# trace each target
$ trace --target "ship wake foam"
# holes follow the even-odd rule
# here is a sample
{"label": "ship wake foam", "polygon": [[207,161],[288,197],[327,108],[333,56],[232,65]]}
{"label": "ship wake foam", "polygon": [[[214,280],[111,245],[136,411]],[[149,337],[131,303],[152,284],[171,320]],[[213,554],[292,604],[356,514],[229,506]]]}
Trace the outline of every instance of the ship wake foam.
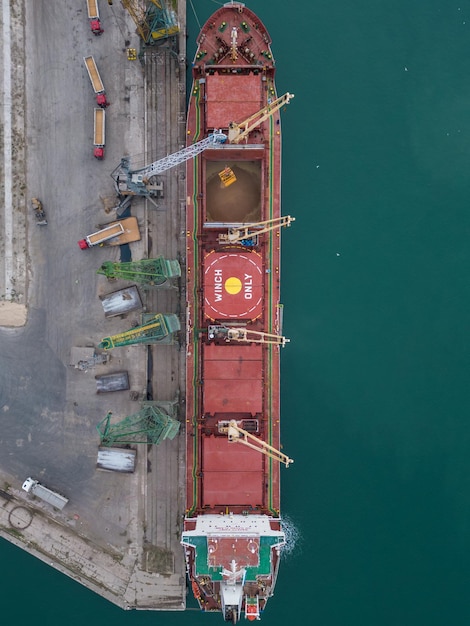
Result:
{"label": "ship wake foam", "polygon": [[302,537],[300,531],[294,521],[290,517],[286,516],[281,519],[281,527],[283,532],[285,533],[286,543],[282,550],[282,557],[285,558],[291,556],[295,554],[300,550],[302,542]]}

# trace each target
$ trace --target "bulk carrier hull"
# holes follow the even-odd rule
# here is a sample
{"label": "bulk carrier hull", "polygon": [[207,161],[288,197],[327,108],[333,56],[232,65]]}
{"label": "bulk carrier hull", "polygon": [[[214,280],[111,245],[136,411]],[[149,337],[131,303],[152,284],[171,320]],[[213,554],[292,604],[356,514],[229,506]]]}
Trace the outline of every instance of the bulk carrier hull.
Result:
{"label": "bulk carrier hull", "polygon": [[[226,235],[248,224],[272,223],[280,217],[281,143],[279,109],[251,130],[240,143],[215,144],[187,164],[187,386],[186,391],[187,505],[182,538],[190,584],[202,610],[222,612],[224,619],[236,622],[240,616],[258,620],[273,592],[285,537],[280,525],[280,464],[266,450],[280,450],[280,344],[258,338],[282,335],[282,307],[280,303],[280,229],[276,229],[235,241]],[[266,28],[253,12],[240,3],[226,3],[207,20],[198,38],[187,120],[187,147],[218,131],[229,136],[232,122],[242,123],[277,99],[274,77],[275,65]],[[257,446],[228,435],[232,423],[266,445]]]}

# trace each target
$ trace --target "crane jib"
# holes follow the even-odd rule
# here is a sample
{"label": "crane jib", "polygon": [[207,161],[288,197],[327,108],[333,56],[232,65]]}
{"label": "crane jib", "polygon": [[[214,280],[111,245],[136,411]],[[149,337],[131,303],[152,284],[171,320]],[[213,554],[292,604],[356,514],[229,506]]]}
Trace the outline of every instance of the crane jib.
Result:
{"label": "crane jib", "polygon": [[212,145],[224,143],[228,137],[223,133],[219,131],[210,135],[206,138],[196,143],[177,152],[167,156],[141,169],[130,172],[130,174],[138,174],[144,176],[152,176],[157,175],[171,168],[192,158],[204,150]]}

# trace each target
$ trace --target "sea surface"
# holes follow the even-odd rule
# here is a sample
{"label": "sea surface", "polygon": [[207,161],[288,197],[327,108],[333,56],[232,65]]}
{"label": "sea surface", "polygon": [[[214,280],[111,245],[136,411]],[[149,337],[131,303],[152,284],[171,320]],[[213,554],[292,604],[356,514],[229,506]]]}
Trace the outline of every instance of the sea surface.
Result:
{"label": "sea surface", "polygon": [[[283,232],[283,269],[284,334],[292,340],[282,353],[282,435],[284,450],[296,462],[282,473],[283,513],[289,519],[292,541],[280,569],[276,592],[261,620],[273,626],[307,624],[322,626],[466,626],[470,623],[470,368],[469,329],[470,289],[470,0],[253,0],[246,4],[258,13],[270,31],[278,70],[277,91],[296,94],[283,113],[283,212],[297,217],[292,227]],[[130,625],[200,626],[223,623],[220,615],[206,615],[194,609],[185,613],[124,612],[6,542],[0,540],[0,624],[61,626]],[[198,28],[220,3],[209,0],[188,1],[189,53],[193,55]]]}

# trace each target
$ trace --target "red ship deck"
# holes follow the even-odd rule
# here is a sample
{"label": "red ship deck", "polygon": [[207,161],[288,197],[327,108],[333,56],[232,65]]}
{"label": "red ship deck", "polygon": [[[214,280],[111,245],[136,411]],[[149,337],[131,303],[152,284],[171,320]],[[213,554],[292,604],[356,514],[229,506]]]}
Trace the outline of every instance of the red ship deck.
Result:
{"label": "red ship deck", "polygon": [[202,452],[204,478],[202,498],[205,506],[211,508],[241,506],[245,508],[255,508],[260,506],[263,501],[263,467],[262,458],[259,452],[234,444],[227,444],[227,440],[219,437],[204,437]]}
{"label": "red ship deck", "polygon": [[[207,326],[213,323],[234,323],[263,332],[280,334],[279,303],[280,275],[280,238],[278,230],[262,235],[258,246],[252,249],[237,245],[218,245],[217,234],[227,232],[227,224],[248,223],[272,219],[280,215],[280,120],[277,112],[252,131],[247,139],[238,145],[222,144],[204,152],[187,165],[187,281],[188,309],[187,400],[187,509],[189,515],[233,505],[241,509],[253,506],[266,513],[276,514],[279,509],[279,464],[238,444],[229,444],[227,436],[217,433],[217,421],[249,415],[258,416],[258,430],[253,434],[279,449],[279,346],[209,344]],[[227,134],[230,121],[241,123],[276,98],[274,82],[274,66],[265,29],[253,13],[245,8],[240,12],[236,6],[220,9],[202,30],[193,70],[194,82],[189,105],[187,128],[188,145],[202,139],[216,128]],[[226,166],[232,167],[238,181],[224,189],[217,174]],[[233,54],[233,28],[238,31],[237,48]],[[244,53],[240,54],[240,46],[244,43]]]}
{"label": "red ship deck", "polygon": [[[232,121],[243,121],[262,108],[264,97],[262,86],[259,76],[254,74],[244,75],[225,74],[221,76],[208,74],[206,78],[207,127],[215,129],[222,128],[227,128],[228,123]],[[233,96],[234,91],[236,95],[236,101]]]}
{"label": "red ship deck", "polygon": [[[280,274],[280,230],[266,232],[251,242],[228,243],[219,238],[230,228],[274,219],[280,217],[281,144],[279,111],[275,112],[253,129],[242,142],[213,145],[187,164],[187,269],[187,383],[186,387],[187,507],[183,542],[194,593],[205,610],[222,610],[221,589],[214,586],[226,580],[235,589],[245,567],[243,590],[262,610],[274,587],[283,535],[280,526],[280,462],[237,441],[229,442],[228,425],[234,423],[262,442],[280,450],[280,345],[235,340],[226,328],[281,335]],[[274,67],[268,32],[254,13],[239,3],[223,5],[202,27],[193,68],[193,82],[187,120],[187,146],[197,143],[217,129],[227,135],[231,122],[240,124],[275,100]],[[232,619],[237,602],[226,589],[226,619]],[[224,187],[220,173],[229,167],[237,180]]]}

